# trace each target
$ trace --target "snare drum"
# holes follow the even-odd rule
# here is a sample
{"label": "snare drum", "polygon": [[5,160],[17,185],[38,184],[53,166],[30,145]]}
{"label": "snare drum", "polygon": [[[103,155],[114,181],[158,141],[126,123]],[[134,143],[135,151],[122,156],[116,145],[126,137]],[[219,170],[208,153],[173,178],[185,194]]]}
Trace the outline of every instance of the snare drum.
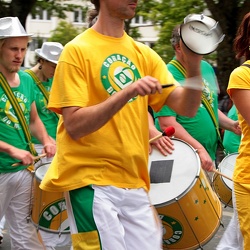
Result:
{"label": "snare drum", "polygon": [[200,166],[200,160],[198,155],[192,147],[184,141],[177,139],[172,139],[175,149],[172,154],[165,156],[154,148],[149,158],[149,172],[151,180],[151,186],[149,194],[152,203],[156,208],[163,225],[163,249],[196,249],[207,243],[213,236],[221,224],[222,212],[221,202],[211,187],[207,178]]}
{"label": "snare drum", "polygon": [[35,172],[34,185],[34,201],[32,207],[32,212],[31,216],[32,222],[36,225],[38,229],[54,233],[70,233],[67,212],[65,199],[62,192],[47,192],[40,189],[39,186],[50,164],[50,163],[41,165]]}
{"label": "snare drum", "polygon": [[[214,190],[217,194],[222,203],[226,206],[233,207],[232,200],[232,194],[233,182],[230,180],[222,176],[215,173],[214,174],[212,180],[212,185]],[[222,160],[218,166],[218,170],[223,174],[231,178],[232,178],[235,164],[238,153],[233,153],[228,155]]]}

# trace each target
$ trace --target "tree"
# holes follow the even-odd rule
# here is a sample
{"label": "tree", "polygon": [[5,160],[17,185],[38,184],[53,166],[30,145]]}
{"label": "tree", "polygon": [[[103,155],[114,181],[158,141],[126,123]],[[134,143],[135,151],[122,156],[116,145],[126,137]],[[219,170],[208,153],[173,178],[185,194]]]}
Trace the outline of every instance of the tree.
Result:
{"label": "tree", "polygon": [[235,54],[233,50],[233,41],[235,37],[237,29],[245,14],[250,11],[250,0],[220,0],[216,1],[212,0],[205,0],[205,1],[215,20],[219,20],[222,29],[226,36],[222,44],[218,47],[217,54],[217,73],[221,88],[225,92],[228,82],[230,74],[234,68],[236,68],[242,62],[235,60]]}
{"label": "tree", "polygon": [[56,29],[52,31],[52,35],[51,36],[48,40],[48,41],[59,42],[63,45],[64,45],[71,40],[81,32],[85,29],[83,29],[81,30],[74,27],[72,24],[65,21],[60,21]]}
{"label": "tree", "polygon": [[25,27],[26,18],[31,11],[32,9],[35,5],[37,1],[38,0],[24,0],[26,1],[20,0],[16,0],[8,1],[0,0],[0,17],[13,16],[17,16],[24,27]]}
{"label": "tree", "polygon": [[183,19],[187,14],[194,13],[200,14],[204,9],[208,8],[211,13],[213,18],[218,21],[225,35],[225,40],[218,46],[216,53],[204,58],[210,58],[212,55],[215,60],[217,67],[217,71],[216,71],[222,94],[225,94],[225,92],[231,71],[239,65],[239,61],[236,61],[233,49],[233,41],[235,37],[236,31],[243,17],[250,9],[250,0],[173,0],[169,1],[161,0],[143,0],[138,14],[143,16],[149,20],[153,20],[159,31],[159,38],[154,48],[162,57],[166,63],[173,57],[173,51],[169,42],[172,29],[176,24],[183,22]]}

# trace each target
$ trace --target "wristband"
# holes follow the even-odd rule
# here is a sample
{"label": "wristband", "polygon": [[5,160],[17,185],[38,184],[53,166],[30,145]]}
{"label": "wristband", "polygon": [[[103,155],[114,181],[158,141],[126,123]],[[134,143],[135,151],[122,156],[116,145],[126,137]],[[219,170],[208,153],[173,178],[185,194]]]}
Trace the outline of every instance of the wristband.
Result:
{"label": "wristband", "polygon": [[198,90],[202,91],[204,88],[204,84],[203,84],[201,79],[199,78],[201,77],[193,77],[189,78],[186,78],[183,84],[183,87],[186,88],[197,90]]}

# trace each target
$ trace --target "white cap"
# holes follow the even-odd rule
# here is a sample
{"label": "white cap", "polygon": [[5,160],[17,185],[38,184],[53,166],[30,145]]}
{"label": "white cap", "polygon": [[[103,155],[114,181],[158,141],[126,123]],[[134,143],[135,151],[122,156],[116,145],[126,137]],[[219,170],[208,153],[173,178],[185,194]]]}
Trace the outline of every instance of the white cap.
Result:
{"label": "white cap", "polygon": [[55,42],[44,42],[41,49],[36,49],[35,52],[38,56],[44,59],[53,63],[57,64],[61,53],[63,49],[63,45],[61,43]]}
{"label": "white cap", "polygon": [[2,17],[4,18],[0,18],[0,39],[3,39],[11,37],[28,37],[33,35],[31,34],[27,34],[25,30],[19,20],[18,17]]}

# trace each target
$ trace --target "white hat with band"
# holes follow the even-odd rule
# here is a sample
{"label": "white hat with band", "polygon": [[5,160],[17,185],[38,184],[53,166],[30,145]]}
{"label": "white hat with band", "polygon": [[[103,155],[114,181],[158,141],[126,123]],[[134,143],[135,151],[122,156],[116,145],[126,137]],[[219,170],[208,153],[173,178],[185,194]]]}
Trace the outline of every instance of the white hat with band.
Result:
{"label": "white hat with band", "polygon": [[35,50],[35,52],[39,57],[51,62],[57,64],[61,53],[63,49],[63,45],[61,43],[55,42],[44,42],[42,46],[42,48],[38,49]]}
{"label": "white hat with band", "polygon": [[20,22],[18,18],[19,17],[2,17],[4,18],[0,18],[0,39],[3,39],[13,37],[29,37],[33,35],[31,34],[27,34],[27,33]]}

